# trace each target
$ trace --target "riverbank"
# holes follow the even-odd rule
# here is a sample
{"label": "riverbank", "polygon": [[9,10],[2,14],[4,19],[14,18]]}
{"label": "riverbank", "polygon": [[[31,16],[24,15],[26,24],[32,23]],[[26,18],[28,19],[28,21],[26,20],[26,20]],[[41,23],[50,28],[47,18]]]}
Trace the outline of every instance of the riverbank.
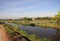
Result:
{"label": "riverbank", "polygon": [[[55,23],[53,24],[53,23],[49,23],[48,25],[47,23],[41,24],[41,23],[40,24],[39,23],[38,24],[35,24],[35,26],[45,27],[44,28],[52,28],[55,29],[57,32],[56,32],[56,36],[55,39],[53,41],[60,41],[60,26],[57,25]],[[29,37],[33,37],[34,36],[34,37],[37,37],[35,35],[30,35],[26,33],[25,35],[25,31],[21,31],[22,35],[24,35],[25,36],[26,35],[28,37],[29,36]],[[27,24],[26,23],[22,25],[28,26],[29,24]],[[19,25],[20,23],[15,23]],[[32,40],[33,38],[31,40]],[[19,31],[20,32],[20,31]],[[29,39],[30,39],[30,38]],[[34,39],[35,39],[35,38]]]}
{"label": "riverbank", "polygon": [[34,26],[32,25],[37,26],[48,27],[57,28],[55,27],[59,28],[60,27],[56,21],[57,20],[38,20],[30,21],[24,20],[22,21],[8,21],[11,23],[21,24],[26,26],[30,25],[28,26]]}
{"label": "riverbank", "polygon": [[60,28],[59,24],[58,26],[57,23],[42,23],[44,24],[40,23],[23,23],[13,22],[19,25],[20,24],[26,26],[37,26],[41,27],[48,28],[60,29]]}
{"label": "riverbank", "polygon": [[[34,41],[43,41],[41,40],[46,41],[51,41],[50,37],[49,39],[46,37],[42,38],[38,36],[37,36],[34,34],[28,34],[26,31],[18,29],[20,27],[16,26],[7,25],[7,27],[5,26],[7,31],[12,35],[13,36],[13,33],[17,34],[10,29],[11,27],[13,29],[22,35],[23,36],[28,38],[29,40]],[[20,35],[19,34],[19,36],[20,36]],[[11,34],[11,33],[12,33],[12,34]]]}

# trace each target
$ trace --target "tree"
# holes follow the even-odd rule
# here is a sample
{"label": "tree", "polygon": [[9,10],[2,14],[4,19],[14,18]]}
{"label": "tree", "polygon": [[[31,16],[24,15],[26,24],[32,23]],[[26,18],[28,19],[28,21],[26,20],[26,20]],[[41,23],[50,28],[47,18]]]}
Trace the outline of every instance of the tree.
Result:
{"label": "tree", "polygon": [[58,25],[60,25],[60,10],[56,16],[55,14],[55,18]]}

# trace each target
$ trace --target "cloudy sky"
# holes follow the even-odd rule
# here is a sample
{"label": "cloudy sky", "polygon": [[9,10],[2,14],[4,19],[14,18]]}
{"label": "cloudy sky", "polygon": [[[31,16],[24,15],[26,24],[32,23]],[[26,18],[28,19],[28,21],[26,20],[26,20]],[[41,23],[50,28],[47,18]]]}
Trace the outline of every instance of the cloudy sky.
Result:
{"label": "cloudy sky", "polygon": [[27,17],[39,17],[52,16],[56,14],[57,14],[58,10],[60,10],[60,0],[0,0],[0,19],[13,18]]}

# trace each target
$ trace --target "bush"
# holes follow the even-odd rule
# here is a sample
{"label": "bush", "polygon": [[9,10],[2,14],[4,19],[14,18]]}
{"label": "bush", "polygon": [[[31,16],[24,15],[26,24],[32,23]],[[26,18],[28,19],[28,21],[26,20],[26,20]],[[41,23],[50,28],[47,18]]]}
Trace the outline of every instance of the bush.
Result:
{"label": "bush", "polygon": [[30,26],[36,26],[36,24],[35,23],[31,23]]}

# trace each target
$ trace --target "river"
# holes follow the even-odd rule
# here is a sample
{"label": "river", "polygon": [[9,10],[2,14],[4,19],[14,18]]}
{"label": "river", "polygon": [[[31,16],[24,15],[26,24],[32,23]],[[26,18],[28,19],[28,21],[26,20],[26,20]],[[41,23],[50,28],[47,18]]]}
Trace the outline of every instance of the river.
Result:
{"label": "river", "polygon": [[[30,34],[34,34],[38,36],[44,38],[42,37],[52,38],[56,36],[56,30],[52,28],[47,28],[35,26],[29,26],[19,25],[18,24],[20,30],[23,30]],[[12,23],[8,23],[8,24],[13,25],[18,25],[16,24]]]}
{"label": "river", "polygon": [[34,34],[40,37],[48,37],[49,38],[57,36],[56,35],[56,30],[52,28],[46,28],[34,26],[27,26],[19,25],[20,29],[25,31],[30,34]]}

